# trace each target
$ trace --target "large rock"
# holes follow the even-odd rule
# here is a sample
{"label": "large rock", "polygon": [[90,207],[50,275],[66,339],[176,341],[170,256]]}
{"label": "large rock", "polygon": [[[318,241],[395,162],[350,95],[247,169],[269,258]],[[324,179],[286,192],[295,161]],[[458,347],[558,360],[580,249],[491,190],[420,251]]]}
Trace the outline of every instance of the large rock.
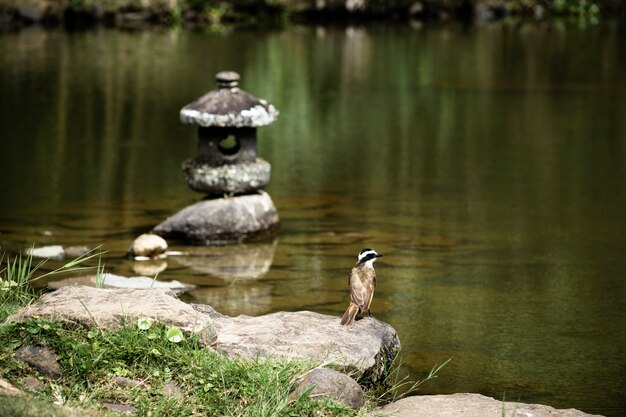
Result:
{"label": "large rock", "polygon": [[324,315],[306,311],[296,312],[282,312],[256,317],[241,316],[231,317],[222,315],[207,305],[190,305],[178,300],[172,291],[152,289],[105,289],[78,286],[63,288],[43,296],[36,302],[10,317],[9,322],[38,317],[49,317],[65,323],[78,324],[90,327],[95,325],[107,329],[116,329],[126,323],[134,325],[139,317],[149,317],[171,326],[177,326],[190,332],[209,328],[210,332],[203,342],[212,344],[214,348],[230,356],[303,359],[321,363],[331,363],[353,370],[362,371],[364,379],[374,382],[380,381],[400,348],[397,333],[391,326],[371,318],[360,320],[350,329],[339,324],[339,317]]}
{"label": "large rock", "polygon": [[318,363],[332,363],[353,370],[362,372],[362,379],[371,382],[379,382],[384,376],[400,349],[400,343],[395,329],[389,325],[372,318],[368,318],[358,321],[351,329],[340,325],[339,317],[329,316],[307,311],[291,312],[279,312],[257,317],[244,316],[230,317],[222,315],[207,305],[193,305],[196,309],[211,316],[217,333],[216,348],[230,356],[287,358],[312,360]]}
{"label": "large rock", "polygon": [[155,227],[153,232],[166,238],[185,241],[191,243],[207,245],[215,245],[235,243],[271,235],[279,228],[279,219],[277,211],[269,194],[262,191],[258,193],[227,198],[220,198],[204,200],[184,208]]}
{"label": "large rock", "polygon": [[200,331],[207,329],[205,343],[216,338],[208,315],[200,314],[191,306],[178,300],[174,292],[168,290],[150,289],[106,289],[83,286],[68,286],[44,295],[35,303],[22,309],[16,314],[6,320],[11,321],[20,321],[28,318],[47,317],[53,318],[63,323],[77,324],[89,327],[96,325],[101,328],[113,330],[127,324],[135,324],[140,317],[147,317],[170,326],[176,326],[185,331]]}
{"label": "large rock", "polygon": [[476,417],[602,417],[595,415],[587,414],[575,409],[555,409],[550,406],[509,402],[504,402],[478,394],[464,394],[460,393],[451,395],[429,395],[409,397],[387,405],[381,408],[374,410],[367,415],[371,417],[385,416],[402,417],[449,417],[453,416]]}

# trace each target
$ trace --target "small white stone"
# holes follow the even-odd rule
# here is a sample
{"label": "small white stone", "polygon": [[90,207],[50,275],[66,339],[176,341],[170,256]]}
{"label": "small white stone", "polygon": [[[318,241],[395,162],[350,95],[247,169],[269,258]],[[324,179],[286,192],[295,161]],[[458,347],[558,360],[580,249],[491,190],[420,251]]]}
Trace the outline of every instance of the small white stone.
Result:
{"label": "small white stone", "polygon": [[136,260],[152,259],[162,257],[168,247],[167,242],[161,237],[155,234],[149,233],[139,235],[131,245],[128,251],[132,257]]}

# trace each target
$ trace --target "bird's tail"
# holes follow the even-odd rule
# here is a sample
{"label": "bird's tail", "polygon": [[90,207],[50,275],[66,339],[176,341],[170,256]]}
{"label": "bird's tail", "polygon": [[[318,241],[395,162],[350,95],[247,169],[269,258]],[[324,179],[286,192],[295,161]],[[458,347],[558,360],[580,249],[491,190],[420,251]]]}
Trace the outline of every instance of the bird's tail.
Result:
{"label": "bird's tail", "polygon": [[351,326],[353,325],[357,315],[359,311],[359,307],[355,304],[351,302],[341,319],[341,325]]}

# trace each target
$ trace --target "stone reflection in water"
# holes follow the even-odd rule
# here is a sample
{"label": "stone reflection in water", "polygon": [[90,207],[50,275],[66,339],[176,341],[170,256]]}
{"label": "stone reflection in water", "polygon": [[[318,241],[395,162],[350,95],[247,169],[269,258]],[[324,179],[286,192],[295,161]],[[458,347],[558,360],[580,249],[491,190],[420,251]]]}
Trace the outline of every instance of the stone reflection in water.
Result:
{"label": "stone reflection in water", "polygon": [[208,304],[215,308],[218,312],[231,316],[236,316],[242,314],[255,316],[269,313],[271,309],[272,293],[272,285],[261,283],[255,281],[251,282],[247,282],[234,282],[224,287],[205,287],[196,289],[186,293],[185,301],[202,304]]}
{"label": "stone reflection in water", "polygon": [[[225,281],[225,286],[200,287],[186,293],[184,297],[185,301],[211,305],[221,313],[235,316],[240,314],[255,315],[265,314],[271,312],[272,298],[272,285],[256,281],[268,272],[272,264],[277,243],[277,239],[269,243],[193,248],[183,256],[176,257],[176,261],[187,268],[206,276],[217,277]],[[207,284],[193,275],[190,279],[195,284],[200,285]]]}
{"label": "stone reflection in water", "polygon": [[[175,259],[178,263],[194,271],[231,281],[235,281],[239,279],[258,279],[267,273],[273,261],[277,240],[270,243],[225,246],[219,247],[206,247],[194,249]],[[203,285],[195,279],[194,284]]]}
{"label": "stone reflection in water", "polygon": [[166,260],[161,259],[157,260],[154,260],[138,262],[134,262],[132,268],[133,272],[140,275],[144,276],[153,277],[167,269],[168,264]]}

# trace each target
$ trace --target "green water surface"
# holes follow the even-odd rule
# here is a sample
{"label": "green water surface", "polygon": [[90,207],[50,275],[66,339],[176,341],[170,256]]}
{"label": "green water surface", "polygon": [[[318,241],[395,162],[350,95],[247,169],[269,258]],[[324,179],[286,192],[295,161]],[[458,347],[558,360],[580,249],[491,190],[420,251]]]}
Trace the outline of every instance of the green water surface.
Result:
{"label": "green water surface", "polygon": [[193,256],[171,258],[160,265],[159,280],[178,280],[200,286],[182,297],[187,301],[206,302],[231,315],[306,309],[339,316],[347,305],[347,274],[361,248],[370,246],[386,256],[376,263],[379,283],[372,307],[373,314],[398,329],[407,370],[414,379],[424,377],[433,365],[454,357],[437,379],[423,387],[422,393],[473,392],[617,417],[626,414],[626,63],[624,28],[609,23],[586,28],[533,23],[430,27],[297,27],[275,32],[193,32],[182,30],[113,31],[104,29],[73,33],[32,28],[0,35],[0,245],[11,253],[33,244],[104,245],[106,270],[125,275],[146,273],[123,256],[133,238],[202,196],[186,188],[180,164],[196,152],[195,130],[178,122],[178,109],[214,87],[213,74],[226,68],[240,72],[244,89],[273,103],[281,112],[277,123],[259,130],[259,155],[273,165],[269,191],[280,213],[283,229],[275,242],[219,249],[191,248],[173,243],[172,249],[193,252]]}

